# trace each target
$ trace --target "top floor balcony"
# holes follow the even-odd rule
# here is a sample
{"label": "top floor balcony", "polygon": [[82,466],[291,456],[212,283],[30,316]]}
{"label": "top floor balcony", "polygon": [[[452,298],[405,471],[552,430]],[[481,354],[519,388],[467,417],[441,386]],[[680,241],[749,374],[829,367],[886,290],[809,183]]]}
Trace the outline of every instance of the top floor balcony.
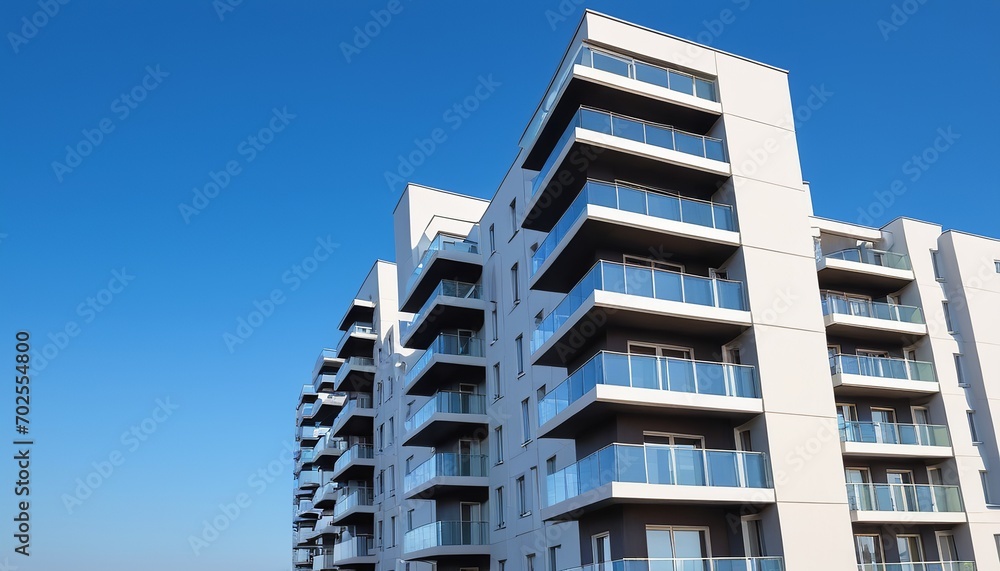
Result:
{"label": "top floor balcony", "polygon": [[427,300],[434,288],[444,279],[473,283],[478,282],[482,272],[483,259],[477,239],[479,235],[479,226],[474,224],[468,237],[439,233],[432,239],[423,251],[412,275],[408,278],[400,305],[401,311],[413,313],[418,310]]}
{"label": "top floor balcony", "polygon": [[340,331],[348,331],[351,325],[358,322],[365,323],[372,323],[374,319],[376,304],[374,301],[362,299],[353,299],[350,304],[341,321],[339,327]]}
{"label": "top floor balcony", "polygon": [[821,287],[831,289],[844,289],[861,288],[886,294],[899,290],[914,280],[914,275],[907,255],[881,250],[858,247],[825,253],[817,252],[817,267]]}

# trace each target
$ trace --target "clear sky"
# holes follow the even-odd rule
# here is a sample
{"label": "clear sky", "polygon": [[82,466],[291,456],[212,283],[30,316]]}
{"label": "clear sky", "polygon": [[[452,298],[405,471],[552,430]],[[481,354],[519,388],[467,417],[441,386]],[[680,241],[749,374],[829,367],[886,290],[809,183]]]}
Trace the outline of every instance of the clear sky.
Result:
{"label": "clear sky", "polygon": [[[46,0],[6,0],[0,6],[2,79],[0,123],[0,259],[3,267],[2,354],[13,363],[16,330],[29,329],[37,355],[32,365],[31,559],[12,554],[14,463],[0,461],[5,557],[21,569],[276,571],[290,566],[291,465],[281,463],[283,444],[292,441],[295,401],[320,349],[337,343],[336,322],[375,258],[392,259],[391,212],[402,186],[387,184],[385,174],[437,127],[449,135],[408,178],[418,183],[490,198],[514,156],[518,140],[586,6],[789,70],[793,103],[800,110],[798,139],[805,178],[811,181],[817,215],[880,225],[902,214],[981,234],[999,236],[997,178],[984,176],[996,161],[1000,5],[995,2],[919,0],[821,3],[752,0],[630,1],[521,0],[489,3],[403,0],[388,24],[369,24],[375,37],[355,37],[389,2],[270,2],[191,0],[151,3],[48,0],[55,15],[36,15]],[[242,493],[250,504],[196,554],[188,541]],[[247,339],[225,337],[276,289],[281,302]],[[473,92],[481,78],[500,83],[475,113],[458,120],[444,112]],[[912,161],[938,142],[934,160]],[[269,467],[277,477],[270,483],[254,474]],[[1,416],[13,417],[11,393]],[[890,194],[897,178],[906,192]]]}

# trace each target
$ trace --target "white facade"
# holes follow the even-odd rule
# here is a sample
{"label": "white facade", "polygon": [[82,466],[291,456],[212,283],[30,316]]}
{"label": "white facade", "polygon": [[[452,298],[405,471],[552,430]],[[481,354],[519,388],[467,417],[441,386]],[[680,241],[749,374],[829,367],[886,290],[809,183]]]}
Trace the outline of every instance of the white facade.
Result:
{"label": "white facade", "polygon": [[[588,11],[521,143],[521,152],[491,201],[409,184],[394,213],[397,263],[377,262],[339,325],[346,335],[334,355],[319,359],[311,388],[304,388],[298,419],[303,451],[316,449],[296,481],[296,567],[317,569],[632,569],[952,571],[1000,570],[1000,475],[992,380],[1000,371],[1000,242],[904,218],[875,229],[814,217],[809,187],[802,180],[785,71]],[[320,455],[315,433],[328,431],[345,442]],[[345,455],[353,445],[371,445],[371,457]]]}

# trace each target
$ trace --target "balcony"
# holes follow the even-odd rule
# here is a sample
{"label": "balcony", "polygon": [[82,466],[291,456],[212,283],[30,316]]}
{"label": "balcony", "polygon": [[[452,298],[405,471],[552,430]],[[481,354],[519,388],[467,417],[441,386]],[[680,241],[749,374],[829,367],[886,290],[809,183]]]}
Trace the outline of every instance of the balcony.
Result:
{"label": "balcony", "polygon": [[300,473],[303,468],[308,468],[312,463],[314,459],[314,453],[312,448],[299,450],[295,453],[296,459],[295,473]]}
{"label": "balcony", "polygon": [[483,261],[478,242],[472,239],[472,235],[478,236],[479,230],[478,225],[473,225],[469,238],[439,233],[431,240],[407,282],[405,290],[406,294],[401,301],[400,308],[403,312],[415,312],[424,304],[435,287],[445,278],[470,283],[478,282],[482,272]]}
{"label": "balcony", "polygon": [[374,301],[362,299],[353,299],[339,325],[340,331],[348,331],[352,324],[360,322],[365,323],[371,323],[374,319],[376,305]]}
{"label": "balcony", "polygon": [[313,497],[313,503],[316,508],[321,509],[328,509],[334,507],[340,488],[336,482],[328,482],[318,489],[316,491]]}
{"label": "balcony", "polygon": [[405,499],[411,499],[425,497],[443,498],[457,495],[464,499],[479,501],[484,501],[488,498],[489,480],[489,465],[488,456],[451,453],[437,453],[405,475],[404,481]]}
{"label": "balcony", "polygon": [[337,460],[334,465],[331,477],[336,482],[347,482],[353,480],[364,480],[369,481],[373,478],[374,466],[374,450],[372,444],[356,444],[345,451]]}
{"label": "balcony", "polygon": [[315,528],[308,533],[308,536],[311,541],[324,535],[334,535],[338,534],[340,530],[339,526],[334,525],[333,521],[331,516],[323,516],[316,521]]}
{"label": "balcony", "polygon": [[969,561],[941,561],[939,562],[918,562],[896,563],[868,563],[858,564],[857,571],[976,571],[976,563]]}
{"label": "balcony", "polygon": [[320,553],[314,556],[314,571],[331,571],[348,567],[354,568],[363,567],[373,567],[377,562],[377,551],[374,546],[374,538],[370,536],[356,536],[334,543],[333,548],[327,547],[322,548]]}
{"label": "balcony", "polygon": [[822,294],[822,305],[825,324],[828,334],[875,342],[898,342],[901,336],[922,336],[927,334],[927,329],[920,309],[915,307],[878,302],[825,291]]}
{"label": "balcony", "polygon": [[617,560],[603,563],[584,565],[567,569],[562,571],[784,571],[783,561],[781,557],[718,557],[699,559],[695,558],[673,559],[660,558],[652,559],[634,558]]}
{"label": "balcony", "polygon": [[488,522],[454,521],[438,521],[415,528],[403,536],[404,560],[414,560],[435,561],[439,563],[452,562],[475,566],[487,567],[490,550]]}
{"label": "balcony", "polygon": [[306,495],[311,496],[313,492],[321,483],[320,475],[318,471],[312,470],[302,470],[296,477],[295,495]]}
{"label": "balcony", "polygon": [[376,370],[376,365],[373,357],[367,356],[353,356],[345,360],[343,365],[339,370],[334,381],[334,390],[340,390],[370,392],[374,384],[374,378]]}
{"label": "balcony", "polygon": [[477,394],[445,391],[440,391],[433,396],[410,417],[405,421],[403,446],[433,446],[440,443],[452,441],[460,435],[470,434],[478,430],[485,434],[489,419],[486,413],[486,396]]}
{"label": "balcony", "polygon": [[315,407],[314,404],[314,402],[307,402],[303,403],[298,407],[296,415],[296,423],[298,426],[302,426],[304,422],[312,423],[313,415]]}
{"label": "balcony", "polygon": [[615,504],[660,504],[729,505],[774,503],[775,499],[766,455],[759,452],[696,449],[688,447],[647,444],[642,445],[612,444],[546,477],[547,505],[542,511],[543,520],[565,520],[578,518],[579,514]]}
{"label": "balcony", "polygon": [[347,489],[337,500],[333,512],[333,523],[340,525],[351,525],[362,522],[370,523],[376,510],[374,503],[374,489],[370,487],[356,487]]}
{"label": "balcony", "polygon": [[[580,278],[596,250],[632,251],[656,244],[677,255],[696,255],[709,266],[718,267],[741,245],[732,206],[637,187],[589,180],[540,245],[532,257],[532,277],[529,285],[533,289],[565,292]],[[557,213],[555,207],[535,211],[540,217],[549,212]]]}
{"label": "balcony", "polygon": [[320,510],[314,507],[312,500],[305,499],[299,501],[297,505],[295,522],[298,523],[306,521],[315,521],[320,516]]}
{"label": "balcony", "polygon": [[465,335],[442,333],[431,343],[420,358],[406,373],[404,379],[405,392],[410,395],[430,396],[436,392],[439,383],[459,379],[474,382],[485,379],[485,363],[482,339]]}
{"label": "balcony", "polygon": [[889,293],[899,290],[915,279],[908,256],[887,251],[863,248],[852,248],[831,253],[821,254],[817,257],[817,267],[820,285],[825,289],[840,289],[861,288]]}
{"label": "balcony", "polygon": [[542,320],[533,333],[531,343],[533,365],[563,366],[587,345],[587,340],[599,335],[606,326],[640,329],[674,330],[701,337],[712,337],[723,342],[731,340],[752,324],[742,283],[612,262],[600,261],[588,272],[559,305]]}
{"label": "balcony", "polygon": [[296,440],[301,442],[301,446],[313,446],[319,438],[323,436],[329,431],[329,427],[319,426],[304,426],[296,429]]}
{"label": "balcony", "polygon": [[958,486],[942,485],[871,483],[847,483],[848,503],[853,523],[893,523],[908,524],[931,523],[961,523],[967,521]]}
{"label": "balcony", "polygon": [[937,393],[939,389],[933,363],[893,358],[838,354],[832,357],[831,371],[837,395],[852,396],[856,395],[871,396],[917,396]]}
{"label": "balcony", "polygon": [[344,359],[354,356],[371,357],[373,353],[374,345],[377,340],[377,334],[372,323],[356,323],[349,327],[337,348],[337,357]]}
{"label": "balcony", "polygon": [[375,415],[371,393],[355,393],[348,398],[343,407],[334,420],[330,431],[333,435],[342,437],[351,435],[360,436],[372,434]]}
{"label": "balcony", "polygon": [[313,462],[318,465],[332,464],[347,448],[347,441],[341,438],[336,437],[329,433],[318,440],[313,449]]}
{"label": "balcony", "polygon": [[316,423],[324,425],[330,424],[329,421],[337,415],[347,400],[347,394],[340,392],[336,393],[324,392],[319,394],[317,399],[313,404],[311,415],[306,418]]}
{"label": "balcony", "polygon": [[860,422],[850,421],[840,426],[840,434],[844,456],[907,458],[947,458],[952,456],[951,443],[947,426],[939,425]]}
{"label": "balcony", "polygon": [[334,349],[325,348],[321,352],[315,364],[312,375],[314,379],[321,374],[335,374],[343,363],[343,359],[338,358]]}
{"label": "balcony", "polygon": [[336,377],[336,374],[330,373],[321,373],[316,376],[313,381],[312,386],[315,392],[319,393],[321,392],[334,390]]}
{"label": "balcony", "polygon": [[303,384],[300,390],[299,399],[299,403],[308,403],[314,401],[317,395],[316,390],[313,385],[309,384]]}
{"label": "balcony", "polygon": [[442,280],[430,295],[411,322],[402,324],[400,338],[405,347],[416,349],[425,349],[441,331],[459,329],[478,330],[484,322],[486,303],[483,299],[481,285],[451,280]]}
{"label": "balcony", "polygon": [[580,430],[600,424],[612,416],[623,414],[658,414],[710,416],[747,419],[763,412],[755,369],[751,366],[601,351],[557,386],[551,389],[538,403],[539,437],[558,438],[573,438]]}

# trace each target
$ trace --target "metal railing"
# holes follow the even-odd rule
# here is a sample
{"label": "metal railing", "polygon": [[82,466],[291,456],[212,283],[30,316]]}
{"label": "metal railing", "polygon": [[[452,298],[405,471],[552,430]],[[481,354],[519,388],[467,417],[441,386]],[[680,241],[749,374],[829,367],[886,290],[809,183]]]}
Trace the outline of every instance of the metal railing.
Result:
{"label": "metal railing", "polygon": [[404,535],[403,540],[403,551],[408,553],[433,547],[448,546],[469,546],[474,545],[489,546],[488,522],[480,521],[437,521],[415,528]]}
{"label": "metal railing", "polygon": [[425,351],[419,360],[405,373],[404,384],[408,387],[437,354],[479,357],[484,357],[482,338],[450,333],[440,333]]}
{"label": "metal railing", "polygon": [[489,464],[487,455],[480,455],[449,453],[437,453],[424,462],[412,469],[404,478],[404,490],[409,491],[437,477],[485,477],[489,475]]}
{"label": "metal railing", "polygon": [[345,468],[354,461],[360,459],[374,459],[374,449],[372,444],[356,444],[348,449],[337,459],[334,465],[333,471],[338,472]]}
{"label": "metal railing", "polygon": [[[479,253],[478,242],[469,239],[465,237],[457,236],[448,234],[438,233],[430,242],[427,247],[422,253],[419,261],[407,282],[405,291],[410,292],[413,286],[419,278],[433,254],[438,251],[453,251],[477,254]],[[478,233],[478,225],[473,225],[473,231],[469,234]]]}
{"label": "metal railing", "polygon": [[542,320],[533,332],[531,347],[533,352],[543,345],[573,314],[594,291],[605,291],[656,299],[736,310],[747,310],[743,282],[697,276],[652,268],[605,261],[599,261],[574,287],[566,296],[563,301]]}
{"label": "metal railing", "polygon": [[901,254],[880,250],[861,248],[851,248],[822,255],[823,257],[848,261],[890,268],[906,270],[912,270],[908,256]]}
{"label": "metal railing", "polygon": [[918,562],[896,563],[864,563],[858,564],[857,571],[976,571],[976,566],[975,562],[969,561],[941,561],[937,562]]}
{"label": "metal railing", "polygon": [[442,280],[429,296],[427,300],[417,313],[413,317],[411,321],[401,323],[401,335],[404,337],[408,335],[413,327],[420,321],[422,317],[426,316],[431,306],[436,302],[438,297],[443,297],[457,299],[475,299],[479,300],[483,299],[481,285],[453,280]]}
{"label": "metal railing", "polygon": [[924,324],[921,310],[916,307],[878,302],[856,298],[824,291],[821,295],[823,315],[838,314],[879,319],[907,323]]}
{"label": "metal railing", "polygon": [[952,485],[901,484],[880,483],[848,483],[847,488],[850,510],[871,511],[915,512],[962,512],[964,509],[959,488]]}
{"label": "metal railing", "polygon": [[562,571],[784,571],[783,558],[779,557],[720,557],[716,558],[647,558],[623,559],[574,567]]}
{"label": "metal railing", "polygon": [[950,446],[951,443],[947,426],[941,425],[911,424],[897,423],[846,421],[840,427],[841,440],[845,442],[931,446]]}
{"label": "metal railing", "polygon": [[439,391],[405,421],[404,428],[406,432],[411,432],[422,426],[436,413],[469,414],[486,414],[486,400],[484,395],[449,391]]}
{"label": "metal railing", "polygon": [[360,506],[374,506],[374,489],[370,487],[355,487],[353,488],[347,488],[346,492],[341,497],[337,499],[333,512],[333,517],[336,518],[341,516],[350,510]]}
{"label": "metal railing", "polygon": [[717,91],[715,81],[698,77],[675,69],[643,62],[633,58],[583,45],[577,55],[573,63],[609,72],[620,76],[655,85],[717,103]]}
{"label": "metal railing", "polygon": [[933,363],[894,358],[878,357],[863,355],[854,355],[836,354],[831,359],[831,374],[847,374],[890,379],[932,382],[937,382]]}

